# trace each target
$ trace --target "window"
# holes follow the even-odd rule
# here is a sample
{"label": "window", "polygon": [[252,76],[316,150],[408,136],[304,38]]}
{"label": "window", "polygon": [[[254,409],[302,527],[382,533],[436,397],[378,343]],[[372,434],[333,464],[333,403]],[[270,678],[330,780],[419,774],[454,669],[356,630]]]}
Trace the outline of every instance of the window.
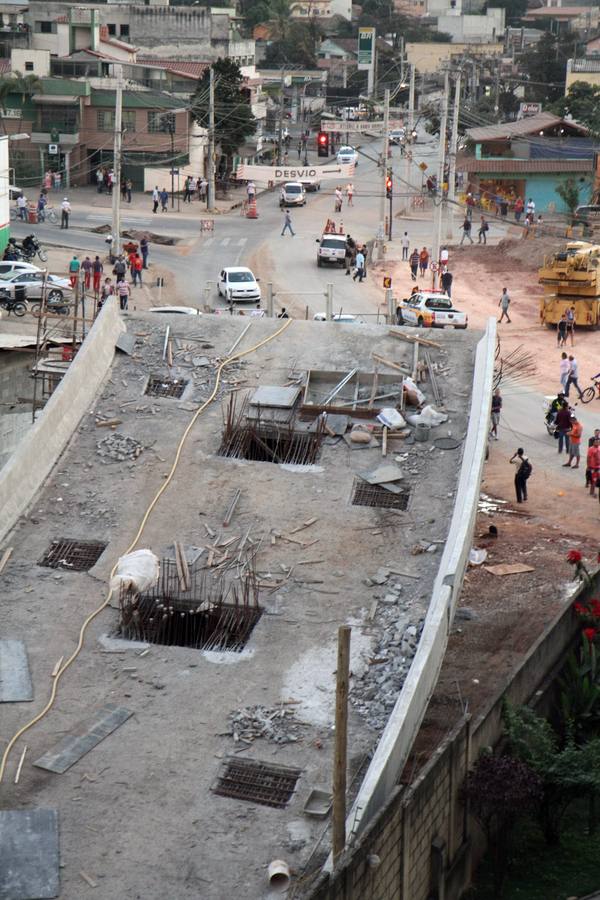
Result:
{"label": "window", "polygon": [[107,26],[108,34],[110,36],[116,36],[116,24],[110,24],[110,22]]}
{"label": "window", "polygon": [[[97,127],[98,131],[105,131],[110,132],[114,131],[115,123],[115,110],[98,110],[97,115]],[[122,127],[124,131],[135,132],[135,110],[123,110],[122,115]]]}
{"label": "window", "polygon": [[150,111],[148,114],[148,131],[151,133],[157,133],[164,132],[168,133],[172,130],[175,133],[175,115],[172,113],[168,113],[157,111]]}
{"label": "window", "polygon": [[78,108],[74,106],[41,107],[40,111],[40,131],[47,132],[57,131],[65,133],[73,133],[78,130],[79,120]]}
{"label": "window", "polygon": [[120,27],[120,35],[122,38],[125,37],[129,37],[130,33],[130,28],[129,24],[122,24]]}
{"label": "window", "polygon": [[34,70],[34,63],[31,61],[26,61],[24,67],[26,72],[33,72]]}
{"label": "window", "polygon": [[53,21],[49,20],[42,21],[36,21],[35,26],[35,30],[40,33],[48,34],[56,32],[56,25]]}

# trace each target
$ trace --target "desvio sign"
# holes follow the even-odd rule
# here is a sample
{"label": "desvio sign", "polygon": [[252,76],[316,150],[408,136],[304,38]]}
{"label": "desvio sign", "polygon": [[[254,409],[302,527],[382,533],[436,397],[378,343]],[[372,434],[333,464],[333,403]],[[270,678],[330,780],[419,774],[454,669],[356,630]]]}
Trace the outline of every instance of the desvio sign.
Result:
{"label": "desvio sign", "polygon": [[305,181],[338,180],[352,178],[354,174],[354,164],[339,164],[333,163],[328,165],[318,166],[298,167],[239,165],[236,174],[236,179],[262,183],[296,181]]}

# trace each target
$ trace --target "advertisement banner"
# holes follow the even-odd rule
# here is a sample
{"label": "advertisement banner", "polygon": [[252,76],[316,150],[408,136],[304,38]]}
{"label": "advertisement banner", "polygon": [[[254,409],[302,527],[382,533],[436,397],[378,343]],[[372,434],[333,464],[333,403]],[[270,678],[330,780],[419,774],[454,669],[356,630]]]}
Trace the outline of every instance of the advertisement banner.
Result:
{"label": "advertisement banner", "polygon": [[363,70],[371,68],[374,64],[375,34],[375,27],[361,27],[358,32],[358,69]]}
{"label": "advertisement banner", "polygon": [[[330,133],[335,132],[366,133],[383,131],[383,121],[349,120],[335,119],[337,120],[321,120],[321,131]],[[400,119],[394,119],[389,121],[389,131],[403,127],[403,121]]]}
{"label": "advertisement banner", "polygon": [[334,163],[328,165],[316,166],[305,166],[299,165],[275,166],[239,165],[236,172],[236,179],[241,180],[251,181],[261,184],[293,182],[316,182],[328,180],[339,181],[354,178],[354,164],[343,165]]}

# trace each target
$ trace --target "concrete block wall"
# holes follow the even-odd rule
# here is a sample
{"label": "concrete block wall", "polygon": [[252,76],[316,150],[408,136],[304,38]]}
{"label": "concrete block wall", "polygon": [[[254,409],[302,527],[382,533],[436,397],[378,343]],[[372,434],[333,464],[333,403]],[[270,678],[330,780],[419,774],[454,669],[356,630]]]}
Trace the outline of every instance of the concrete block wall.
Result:
{"label": "concrete block wall", "polygon": [[116,339],[125,329],[116,301],[105,304],[66,374],[52,395],[38,419],[20,443],[18,450],[0,471],[0,541],[2,541],[25,512],[62,453],[84,413],[89,409],[112,363]]}

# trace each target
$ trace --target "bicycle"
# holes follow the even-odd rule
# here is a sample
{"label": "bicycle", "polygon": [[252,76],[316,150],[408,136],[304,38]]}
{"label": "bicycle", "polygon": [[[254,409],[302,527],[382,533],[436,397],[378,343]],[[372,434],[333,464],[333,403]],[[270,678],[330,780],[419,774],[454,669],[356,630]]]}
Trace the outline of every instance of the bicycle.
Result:
{"label": "bicycle", "polygon": [[592,401],[596,397],[600,400],[600,377],[592,378],[592,386],[587,387],[583,392],[580,399],[582,403],[586,404]]}
{"label": "bicycle", "polygon": [[53,207],[45,207],[43,214],[43,218],[40,217],[38,212],[38,223],[43,224],[46,222],[51,222],[49,223],[56,226],[59,222],[59,217],[56,213]]}

